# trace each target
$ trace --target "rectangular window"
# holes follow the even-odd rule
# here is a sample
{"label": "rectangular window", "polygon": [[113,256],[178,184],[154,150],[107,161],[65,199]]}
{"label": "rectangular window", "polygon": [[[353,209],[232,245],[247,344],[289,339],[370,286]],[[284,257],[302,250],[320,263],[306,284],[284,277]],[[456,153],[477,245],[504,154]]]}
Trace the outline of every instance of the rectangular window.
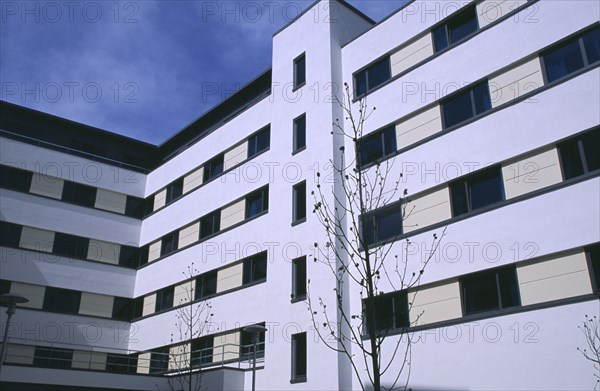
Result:
{"label": "rectangular window", "polygon": [[161,256],[165,256],[177,250],[178,243],[179,231],[175,231],[166,235],[162,238],[161,249]]}
{"label": "rectangular window", "polygon": [[23,170],[13,167],[1,165],[0,168],[0,187],[25,193],[29,192],[31,185],[32,177],[32,173],[28,171]]}
{"label": "rectangular window", "polygon": [[292,337],[292,356],[291,360],[292,364],[291,382],[305,382],[307,378],[307,341],[306,334],[304,331],[303,333],[293,334]]}
{"label": "rectangular window", "polygon": [[150,202],[148,202],[142,198],[135,197],[131,196],[127,196],[125,212],[126,216],[134,217],[140,219],[144,217],[149,214],[151,210],[150,211],[149,205],[153,204],[153,198],[150,199]]}
{"label": "rectangular window", "polygon": [[33,366],[39,367],[57,369],[70,369],[72,365],[72,361],[73,351],[69,349],[65,349],[52,347],[48,348],[42,347],[35,347]]}
{"label": "rectangular window", "polygon": [[294,119],[293,124],[293,154],[303,149],[305,149],[306,145],[306,115],[304,114]]}
{"label": "rectangular window", "polygon": [[292,260],[292,301],[304,300],[306,298],[307,288],[307,271],[306,256],[303,256]]}
{"label": "rectangular window", "polygon": [[0,224],[0,245],[6,247],[18,248],[20,244],[20,240],[22,228],[23,226],[7,222],[1,221]]}
{"label": "rectangular window", "polygon": [[266,280],[267,274],[267,252],[265,251],[251,257],[247,258],[243,261],[243,285],[261,281]]}
{"label": "rectangular window", "polygon": [[96,195],[97,189],[93,187],[69,181],[64,181],[63,191],[62,196],[62,200],[79,205],[89,207],[94,207],[95,205]]}
{"label": "rectangular window", "polygon": [[201,218],[200,223],[200,240],[216,233],[220,230],[220,210],[212,213]]}
{"label": "rectangular window", "polygon": [[396,152],[397,150],[395,126],[392,125],[382,130],[374,132],[358,141],[359,156],[360,158],[359,167],[363,167]]}
{"label": "rectangular window", "polygon": [[363,215],[361,219],[362,225],[362,234],[363,246],[394,239],[402,234],[402,208],[400,202],[392,205],[381,208]]}
{"label": "rectangular window", "polygon": [[121,245],[119,255],[119,265],[125,267],[132,268],[136,268],[142,264],[141,259],[141,254],[145,252],[145,258],[147,261],[148,255],[147,257],[148,248],[147,246],[143,248],[138,248],[130,246]]}
{"label": "rectangular window", "polygon": [[0,295],[9,293],[10,291],[11,285],[11,281],[5,280],[1,280],[0,278]]}
{"label": "rectangular window", "polygon": [[545,70],[546,79],[548,83],[558,80],[576,71],[585,67],[591,66],[600,60],[600,27],[596,27],[553,48],[541,54]]}
{"label": "rectangular window", "polygon": [[124,354],[109,353],[107,354],[106,367],[106,372],[120,373],[124,373],[135,374],[137,369],[137,357]]}
{"label": "rectangular window", "polygon": [[149,372],[152,374],[164,373],[168,370],[169,356],[169,347],[163,347],[155,350],[151,352],[150,367]]}
{"label": "rectangular window", "polygon": [[458,92],[443,100],[441,103],[445,128],[449,128],[485,112],[491,109],[491,101],[487,79],[473,86]]}
{"label": "rectangular window", "polygon": [[[240,341],[241,348],[241,353],[242,359],[249,360],[247,359],[252,359],[253,355],[254,342],[253,338],[253,334],[245,331],[241,331],[241,343]],[[256,348],[257,352],[257,358],[261,358],[264,357],[265,347],[265,333],[261,331],[258,335],[258,339]],[[261,326],[265,326],[262,322]]]}
{"label": "rectangular window", "polygon": [[200,367],[205,364],[209,364],[213,362],[213,354],[214,336],[209,336],[194,340],[191,344],[191,364],[192,368],[196,368]]}
{"label": "rectangular window", "polygon": [[600,127],[584,134],[559,144],[558,145],[562,168],[565,179],[571,179],[588,173],[600,169]]}
{"label": "rectangular window", "polygon": [[196,278],[196,283],[195,300],[201,299],[212,295],[216,294],[217,280],[217,270],[208,272],[201,275]]}
{"label": "rectangular window", "polygon": [[305,85],[306,81],[306,60],[305,53],[303,53],[294,60],[294,90],[295,90]]}
{"label": "rectangular window", "polygon": [[306,180],[293,186],[292,224],[297,224],[306,221]]}
{"label": "rectangular window", "polygon": [[467,37],[479,29],[476,12],[476,8],[474,5],[465,8],[465,9],[458,11],[456,15],[451,17],[448,21],[432,30],[435,51],[436,53],[448,47],[453,45]]}
{"label": "rectangular window", "polygon": [[593,273],[592,279],[595,284],[595,288],[596,292],[600,292],[600,244],[596,244],[586,248],[587,256],[591,264],[592,275]]}
{"label": "rectangular window", "polygon": [[520,300],[515,265],[501,268],[490,271],[483,271],[460,279],[462,291],[464,314],[467,315],[480,312],[520,306]]}
{"label": "rectangular window", "polygon": [[250,158],[269,148],[270,144],[270,125],[264,129],[260,131],[248,139],[248,158]]}
{"label": "rectangular window", "polygon": [[[373,301],[374,305],[375,322],[374,327],[376,331],[385,333],[391,330],[409,326],[409,319],[408,296],[407,291],[399,291],[375,296]],[[364,328],[363,332],[367,330],[367,299],[363,299]]]}
{"label": "rectangular window", "polygon": [[81,296],[81,292],[67,289],[50,287],[46,287],[45,290],[43,306],[43,310],[53,312],[72,314],[77,314],[79,310]]}
{"label": "rectangular window", "polygon": [[381,59],[355,74],[355,95],[357,98],[363,96],[368,92],[382,84],[391,78],[391,68],[390,57],[386,56],[385,58]]}
{"label": "rectangular window", "polygon": [[504,200],[504,190],[502,180],[501,170],[499,166],[491,167],[469,175],[450,184],[450,189],[452,204],[453,216],[458,216]]}
{"label": "rectangular window", "polygon": [[166,191],[167,189],[166,198],[166,204],[173,202],[173,201],[181,196],[183,192],[183,178],[180,178],[167,186]]}
{"label": "rectangular window", "polygon": [[134,312],[134,301],[133,299],[118,297],[114,297],[112,313],[112,318],[116,320],[126,321],[127,322],[131,322],[133,318]]}
{"label": "rectangular window", "polygon": [[155,312],[160,312],[158,311],[166,310],[173,307],[174,293],[174,287],[168,287],[157,291],[156,296],[155,308]]}
{"label": "rectangular window", "polygon": [[246,197],[246,203],[245,218],[247,219],[259,214],[268,210],[268,188],[265,187],[257,191],[252,193]]}
{"label": "rectangular window", "polygon": [[204,166],[203,177],[203,181],[206,182],[217,176],[223,172],[224,162],[224,155],[222,154],[207,162]]}
{"label": "rectangular window", "polygon": [[86,259],[89,246],[89,239],[62,233],[55,233],[54,242],[52,252],[55,254],[71,258]]}

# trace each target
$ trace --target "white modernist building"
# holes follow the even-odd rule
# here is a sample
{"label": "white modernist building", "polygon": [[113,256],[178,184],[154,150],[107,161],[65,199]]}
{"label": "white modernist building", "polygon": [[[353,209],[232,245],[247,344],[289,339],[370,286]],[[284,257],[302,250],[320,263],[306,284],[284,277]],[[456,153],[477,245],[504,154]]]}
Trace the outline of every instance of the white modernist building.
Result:
{"label": "white modernist building", "polygon": [[[411,2],[377,24],[341,0],[321,0],[274,35],[272,68],[157,147],[2,101],[0,147],[1,292],[25,295],[30,302],[19,305],[6,332],[9,342],[0,374],[1,387],[6,390],[165,389],[189,363],[203,370],[203,389],[250,390],[252,337],[243,327],[263,324],[268,332],[259,336],[256,388],[267,390],[361,389],[348,361],[319,342],[305,300],[310,279],[310,297],[334,298],[335,279],[324,265],[313,261],[315,243],[324,243],[324,229],[311,212],[317,172],[332,173],[329,163],[343,146],[354,156],[353,141],[331,134],[333,122],[345,116],[335,99],[349,83],[355,109],[363,97],[376,110],[365,124],[364,136],[358,142],[362,168],[368,176],[376,167],[394,163],[390,176],[403,173],[399,187],[409,189],[411,216],[402,222],[399,202],[369,213],[370,245],[391,244],[392,253],[409,253],[413,268],[429,256],[432,234],[446,233],[421,279],[418,296],[380,283],[385,294],[377,318],[388,327],[384,355],[407,332],[413,337],[410,385],[414,390],[568,390],[593,389],[597,371],[576,349],[587,345],[579,327],[587,317],[599,316],[600,260],[600,2],[495,0],[448,2]],[[177,314],[209,304],[202,334],[190,340],[181,333]],[[350,312],[361,313],[362,303],[356,291],[348,291]],[[390,385],[397,374],[392,368],[382,381]],[[332,201],[340,182],[329,181]],[[2,333],[7,319],[2,310]]]}

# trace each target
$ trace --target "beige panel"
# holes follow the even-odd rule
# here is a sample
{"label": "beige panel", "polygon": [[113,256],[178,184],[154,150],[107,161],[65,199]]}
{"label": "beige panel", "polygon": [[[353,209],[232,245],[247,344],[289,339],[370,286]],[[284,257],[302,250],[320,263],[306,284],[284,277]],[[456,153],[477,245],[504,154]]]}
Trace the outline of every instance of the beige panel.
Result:
{"label": "beige panel", "polygon": [[35,347],[26,345],[16,345],[8,344],[7,349],[5,362],[10,363],[28,365],[32,365],[34,359]]}
{"label": "beige panel", "polygon": [[142,316],[146,316],[151,314],[155,312],[156,300],[156,294],[154,293],[150,295],[145,297],[144,298],[143,303],[143,307]]}
{"label": "beige panel", "polygon": [[528,0],[487,0],[480,3],[476,7],[480,28],[482,28],[504,16],[525,4]]}
{"label": "beige panel", "polygon": [[88,248],[87,259],[97,261],[115,264],[119,264],[120,245],[118,244],[91,239],[90,239]]}
{"label": "beige panel", "polygon": [[127,198],[126,194],[119,193],[103,189],[97,189],[95,207],[101,209],[123,214],[125,213]]}
{"label": "beige panel", "polygon": [[239,164],[247,159],[248,150],[247,141],[241,144],[226,152],[224,156],[224,171],[225,171]]}
{"label": "beige panel", "polygon": [[505,182],[504,185],[507,199],[511,198],[539,189],[558,183],[562,182],[562,175],[559,162],[558,150],[553,148],[536,154],[502,166],[502,174]]}
{"label": "beige panel", "polygon": [[12,282],[10,292],[19,294],[28,298],[30,302],[22,304],[18,304],[18,307],[42,309],[44,300],[45,287],[37,285],[34,285],[17,282]]}
{"label": "beige panel", "polygon": [[407,209],[408,214],[403,222],[403,232],[406,233],[452,218],[450,202],[449,188],[445,187],[441,189],[424,195],[412,200]]}
{"label": "beige panel", "polygon": [[214,337],[213,354],[213,362],[217,362],[231,360],[235,360],[239,358],[240,350],[239,343],[240,345],[240,331],[234,332],[217,336]]}
{"label": "beige panel", "polygon": [[161,246],[162,242],[160,240],[158,241],[153,243],[149,245],[148,259],[148,263],[149,263],[161,257]]}
{"label": "beige panel", "polygon": [[221,210],[221,214],[220,229],[222,230],[227,228],[235,224],[242,222],[245,218],[245,199],[242,199],[234,204],[225,208]]}
{"label": "beige panel", "polygon": [[515,68],[509,70],[489,80],[490,94],[492,106],[494,108],[518,98],[543,86],[544,82],[539,58],[537,57]]}
{"label": "beige panel", "polygon": [[527,265],[519,265],[517,268],[517,274],[519,282],[522,305],[526,305],[539,303],[583,295],[592,293],[592,288],[588,270],[586,257],[584,252],[573,254]]}
{"label": "beige panel", "polygon": [[112,317],[112,310],[113,306],[114,298],[113,296],[103,295],[92,293],[86,292],[82,292],[79,313],[80,314],[109,318]]}
{"label": "beige panel", "polygon": [[142,353],[138,355],[137,366],[137,373],[140,374],[149,374],[150,370],[151,352],[146,352],[148,353]]}
{"label": "beige panel", "polygon": [[439,104],[433,107],[396,125],[397,147],[398,149],[402,149],[426,138],[443,130]]}
{"label": "beige panel", "polygon": [[38,173],[34,173],[32,179],[30,190],[31,193],[45,196],[57,199],[62,199],[62,194],[64,182],[62,179],[57,178],[48,176]]}
{"label": "beige panel", "polygon": [[462,315],[462,310],[460,298],[460,290],[458,281],[454,281],[446,284],[424,288],[420,288],[417,292],[409,292],[409,302],[413,304],[409,314],[411,325],[416,321],[418,325],[429,324],[446,320],[460,318]]}
{"label": "beige panel", "polygon": [[37,251],[52,252],[55,233],[50,231],[24,226],[22,229],[20,240],[20,247]]}
{"label": "beige panel", "polygon": [[427,32],[426,34],[418,38],[413,42],[397,51],[391,55],[392,78],[397,75],[416,64],[424,60],[434,54],[433,41],[432,43],[431,33]]}
{"label": "beige panel", "polygon": [[174,306],[176,306],[190,302],[190,298],[193,300],[195,292],[195,280],[192,280],[185,283],[175,286],[174,291],[174,301],[173,299]]}
{"label": "beige panel", "polygon": [[156,194],[155,193],[154,200],[153,211],[155,211],[165,206],[166,202],[166,198],[167,190],[165,189],[160,192]]}
{"label": "beige panel", "polygon": [[191,345],[192,344],[188,344],[181,345],[169,348],[169,355],[168,370],[181,370],[189,367],[189,363],[191,362],[191,354],[190,356],[191,349]]}
{"label": "beige panel", "polygon": [[204,168],[200,166],[200,168],[191,173],[184,177],[183,192],[184,194],[190,191],[199,186],[203,183],[203,176]]}
{"label": "beige panel", "polygon": [[243,263],[238,263],[223,269],[219,270],[217,274],[217,293],[242,286],[243,278]]}
{"label": "beige panel", "polygon": [[102,370],[106,370],[107,353],[88,351],[74,351],[72,361],[72,368],[83,369]]}
{"label": "beige panel", "polygon": [[180,230],[179,234],[178,249],[180,249],[196,242],[199,240],[200,223],[198,222],[193,224]]}

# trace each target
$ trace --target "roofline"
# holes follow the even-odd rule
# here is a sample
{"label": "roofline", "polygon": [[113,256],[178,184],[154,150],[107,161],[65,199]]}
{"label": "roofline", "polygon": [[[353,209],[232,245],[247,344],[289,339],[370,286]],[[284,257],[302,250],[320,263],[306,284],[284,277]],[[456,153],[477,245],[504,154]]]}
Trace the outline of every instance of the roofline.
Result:
{"label": "roofline", "polygon": [[[366,20],[366,21],[371,24],[375,26],[376,22],[365,14],[344,0],[332,0],[344,6],[362,18]],[[316,0],[308,7],[298,15],[292,19],[282,27],[273,33],[272,37],[274,37],[295,22],[317,4],[323,0]]]}

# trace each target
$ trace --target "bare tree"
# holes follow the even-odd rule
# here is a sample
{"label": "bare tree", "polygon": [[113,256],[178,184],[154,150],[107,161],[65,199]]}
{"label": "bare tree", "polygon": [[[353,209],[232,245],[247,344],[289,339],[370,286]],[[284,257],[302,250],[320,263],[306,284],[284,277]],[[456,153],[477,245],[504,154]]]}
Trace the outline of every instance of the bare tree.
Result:
{"label": "bare tree", "polygon": [[[182,390],[197,391],[201,389],[203,372],[202,365],[209,354],[212,359],[212,352],[208,350],[200,350],[192,351],[193,341],[205,335],[213,326],[211,321],[213,316],[212,307],[209,301],[194,302],[196,295],[196,290],[202,288],[195,286],[194,278],[199,274],[193,263],[183,274],[191,281],[185,285],[185,291],[178,304],[185,304],[178,308],[176,315],[177,322],[175,323],[179,333],[179,341],[184,342],[171,349],[168,356],[169,360],[168,369],[173,376],[169,376],[169,386],[171,390]],[[170,341],[173,342],[173,334]]]}
{"label": "bare tree", "polygon": [[578,347],[577,350],[580,351],[584,358],[592,362],[593,367],[595,371],[594,375],[595,383],[594,390],[600,390],[600,321],[596,315],[591,318],[586,315],[582,325],[578,326],[584,335],[586,340],[587,347],[582,348]]}
{"label": "bare tree", "polygon": [[[380,288],[383,280],[393,292],[404,291],[415,295],[424,270],[436,251],[445,231],[439,236],[433,235],[430,254],[419,264],[409,264],[408,259],[409,240],[399,256],[390,254],[393,242],[399,237],[393,237],[383,243],[377,243],[379,234],[377,217],[371,212],[387,206],[400,208],[401,221],[407,221],[412,210],[407,190],[399,191],[401,174],[396,178],[391,178],[394,158],[376,165],[366,172],[362,167],[358,141],[363,135],[365,123],[377,108],[368,109],[365,98],[358,102],[358,114],[353,110],[350,90],[345,82],[343,100],[336,99],[344,114],[348,130],[338,118],[334,121],[332,135],[352,141],[356,156],[346,163],[345,147],[340,147],[339,154],[331,163],[333,167],[337,189],[331,191],[323,189],[324,184],[318,172],[316,190],[311,192],[314,198],[314,213],[325,229],[326,237],[324,246],[315,243],[319,255],[313,259],[327,266],[335,278],[335,300],[336,322],[330,321],[335,317],[329,313],[327,298],[320,296],[316,298],[311,297],[309,279],[307,301],[314,327],[321,340],[331,349],[346,356],[361,384],[362,389],[392,389],[399,383],[402,375],[406,376],[404,387],[408,387],[410,369],[412,340],[410,334],[404,332],[393,337],[389,335],[392,325],[385,325],[377,319],[384,292]],[[360,313],[350,313],[349,295],[353,283],[359,292],[363,307]],[[393,381],[384,388],[381,383],[382,376],[389,372]],[[368,383],[361,380],[361,367],[367,368]],[[419,314],[412,322],[403,326],[404,330],[418,322]],[[388,357],[382,361],[385,338]],[[410,311],[413,302],[406,302],[406,310]],[[403,315],[408,320],[408,312]]]}

